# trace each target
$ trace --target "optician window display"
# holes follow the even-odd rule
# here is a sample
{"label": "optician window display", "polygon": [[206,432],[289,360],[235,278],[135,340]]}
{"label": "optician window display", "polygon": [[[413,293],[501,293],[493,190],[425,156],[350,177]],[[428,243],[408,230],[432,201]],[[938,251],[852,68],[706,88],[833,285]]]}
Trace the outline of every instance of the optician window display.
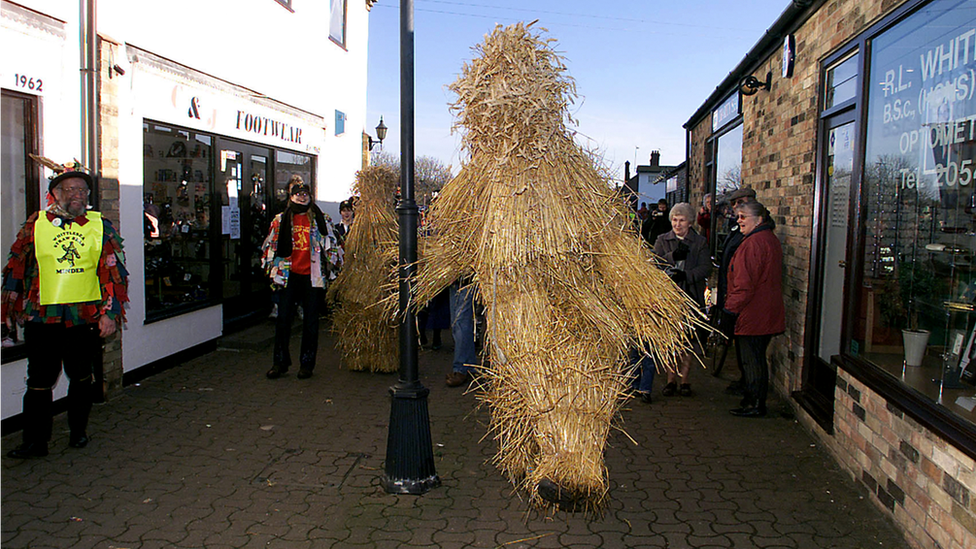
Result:
{"label": "optician window display", "polygon": [[863,179],[865,209],[863,263],[859,317],[855,323],[850,353],[866,359],[968,422],[976,422],[976,223],[976,80],[976,1],[942,0],[930,3],[872,40],[869,63],[866,134]]}

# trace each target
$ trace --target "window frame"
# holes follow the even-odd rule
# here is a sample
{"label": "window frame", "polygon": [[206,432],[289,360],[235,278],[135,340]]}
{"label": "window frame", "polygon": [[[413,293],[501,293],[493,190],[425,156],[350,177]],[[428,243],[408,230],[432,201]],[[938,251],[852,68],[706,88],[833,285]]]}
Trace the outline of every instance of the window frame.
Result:
{"label": "window frame", "polygon": [[[39,101],[38,96],[5,89],[1,89],[0,94],[5,97],[15,99],[23,102],[25,106],[24,141],[25,145],[24,156],[25,171],[24,176],[26,186],[25,193],[25,209],[23,213],[25,221],[32,214],[40,210],[40,184],[41,172],[39,164],[30,158],[29,154],[39,154],[40,146]],[[23,359],[27,356],[25,345],[22,342],[14,346],[4,348],[0,361],[0,365]],[[4,257],[9,250],[3,250]]]}
{"label": "window frame", "polygon": [[[348,0],[330,0],[329,5],[329,39],[334,43],[343,49],[347,49],[347,26]],[[333,35],[332,22],[332,10],[333,2],[342,2],[342,13],[341,36],[338,38]]]}

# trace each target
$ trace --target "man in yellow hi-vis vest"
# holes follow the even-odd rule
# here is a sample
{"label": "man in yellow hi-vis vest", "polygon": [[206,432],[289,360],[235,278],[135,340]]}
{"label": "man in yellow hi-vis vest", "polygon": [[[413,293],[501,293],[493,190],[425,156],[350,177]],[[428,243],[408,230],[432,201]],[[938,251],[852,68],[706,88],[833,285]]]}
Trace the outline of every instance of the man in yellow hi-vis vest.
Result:
{"label": "man in yellow hi-vis vest", "polygon": [[14,458],[46,457],[52,432],[52,391],[63,369],[69,381],[68,396],[69,447],[82,448],[88,444],[87,426],[94,386],[93,365],[101,350],[100,338],[111,336],[124,322],[124,304],[127,300],[127,279],[121,238],[108,220],[87,208],[94,179],[74,165],[50,180],[47,209],[30,216],[18,234],[3,271],[2,292],[2,321],[10,328],[15,321],[23,325],[28,362],[26,389],[23,402],[24,427],[22,444],[7,454]]}

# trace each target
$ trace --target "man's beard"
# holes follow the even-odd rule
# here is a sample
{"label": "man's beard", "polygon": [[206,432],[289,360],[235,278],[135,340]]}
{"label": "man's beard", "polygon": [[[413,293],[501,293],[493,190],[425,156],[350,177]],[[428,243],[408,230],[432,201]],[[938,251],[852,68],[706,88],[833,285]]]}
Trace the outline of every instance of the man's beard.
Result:
{"label": "man's beard", "polygon": [[62,205],[62,209],[73,217],[77,217],[83,215],[87,212],[87,204],[83,203],[77,203],[73,201],[67,201],[67,203]]}

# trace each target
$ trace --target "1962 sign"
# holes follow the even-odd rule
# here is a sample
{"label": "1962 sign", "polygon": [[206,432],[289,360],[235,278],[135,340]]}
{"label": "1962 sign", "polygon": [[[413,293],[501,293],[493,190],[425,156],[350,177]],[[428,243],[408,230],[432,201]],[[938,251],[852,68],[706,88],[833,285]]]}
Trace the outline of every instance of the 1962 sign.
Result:
{"label": "1962 sign", "polygon": [[19,89],[42,93],[44,84],[42,78],[21,74],[14,74],[14,87]]}

